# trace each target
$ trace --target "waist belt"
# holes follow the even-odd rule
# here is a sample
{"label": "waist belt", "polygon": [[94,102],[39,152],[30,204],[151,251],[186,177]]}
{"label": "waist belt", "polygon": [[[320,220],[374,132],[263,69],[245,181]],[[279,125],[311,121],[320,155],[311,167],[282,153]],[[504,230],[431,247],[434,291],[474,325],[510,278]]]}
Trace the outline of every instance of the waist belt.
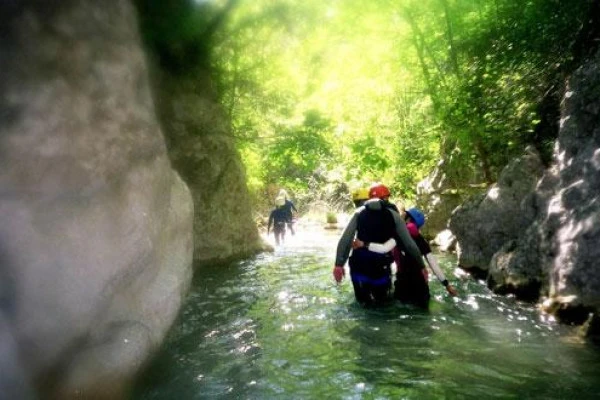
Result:
{"label": "waist belt", "polygon": [[357,273],[351,273],[351,277],[352,281],[360,283],[366,283],[374,285],[388,285],[391,283],[391,279],[389,275],[378,278],[371,278],[367,276]]}
{"label": "waist belt", "polygon": [[393,260],[390,254],[381,254],[369,251],[365,249],[356,249],[349,258],[350,271],[352,276],[357,275],[366,277],[374,281],[381,279],[391,273],[390,265]]}

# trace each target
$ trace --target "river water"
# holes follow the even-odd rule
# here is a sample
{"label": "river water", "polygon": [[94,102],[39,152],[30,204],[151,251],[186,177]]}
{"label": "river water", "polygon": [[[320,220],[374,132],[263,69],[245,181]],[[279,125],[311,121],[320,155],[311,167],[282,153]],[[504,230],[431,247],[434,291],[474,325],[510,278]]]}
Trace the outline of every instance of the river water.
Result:
{"label": "river water", "polygon": [[355,303],[351,284],[346,278],[341,285],[335,284],[331,274],[339,231],[299,227],[297,234],[273,251],[242,262],[199,269],[196,273],[190,295],[165,344],[135,388],[133,399],[572,399],[600,399],[600,349],[578,339],[573,328],[559,325],[550,319],[541,317],[534,307],[491,293],[483,283],[455,272],[455,257],[438,255],[442,268],[460,292],[458,297],[452,299],[430,273],[431,306],[428,312],[399,304],[377,309],[365,309]]}

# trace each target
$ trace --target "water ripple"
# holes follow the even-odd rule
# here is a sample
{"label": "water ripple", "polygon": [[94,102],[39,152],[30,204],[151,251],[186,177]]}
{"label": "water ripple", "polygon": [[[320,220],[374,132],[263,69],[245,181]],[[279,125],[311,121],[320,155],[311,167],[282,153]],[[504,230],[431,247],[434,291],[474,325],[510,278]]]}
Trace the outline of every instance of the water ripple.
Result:
{"label": "water ripple", "polygon": [[558,326],[554,320],[538,314],[532,306],[491,293],[483,284],[461,274],[453,274],[455,258],[440,254],[440,261],[448,276],[456,276],[460,297],[450,299],[436,280],[429,283],[433,295],[429,312],[396,303],[380,309],[366,309],[355,303],[351,285],[347,280],[339,286],[332,281],[331,270],[338,233],[300,231],[272,253],[266,253],[239,263],[197,269],[190,295],[164,346],[140,381],[132,399],[323,399],[328,398],[367,399],[512,398],[549,399],[570,398],[576,392],[578,398],[597,398],[600,388],[597,372],[600,368],[599,350],[576,339],[569,327]]}

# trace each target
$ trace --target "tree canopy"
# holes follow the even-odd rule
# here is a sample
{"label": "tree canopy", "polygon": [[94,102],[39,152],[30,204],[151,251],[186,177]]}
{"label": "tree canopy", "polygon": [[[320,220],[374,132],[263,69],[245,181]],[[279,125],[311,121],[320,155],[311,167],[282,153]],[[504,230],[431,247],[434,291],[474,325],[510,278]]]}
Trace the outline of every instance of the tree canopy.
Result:
{"label": "tree canopy", "polygon": [[174,5],[170,12],[180,21],[176,27],[149,35],[168,53],[174,65],[179,60],[195,61],[186,55],[202,53],[191,49],[204,49],[204,60],[212,69],[222,105],[231,119],[232,129],[247,169],[249,188],[259,199],[271,186],[283,186],[297,193],[308,192],[334,182],[352,187],[382,180],[403,197],[414,197],[416,183],[428,174],[440,159],[449,156],[483,183],[493,182],[504,165],[531,143],[547,156],[557,132],[558,110],[545,100],[556,97],[562,77],[569,72],[580,45],[582,27],[590,24],[590,10],[598,6],[596,0],[330,0],[232,0],[183,2],[192,12],[184,13]]}

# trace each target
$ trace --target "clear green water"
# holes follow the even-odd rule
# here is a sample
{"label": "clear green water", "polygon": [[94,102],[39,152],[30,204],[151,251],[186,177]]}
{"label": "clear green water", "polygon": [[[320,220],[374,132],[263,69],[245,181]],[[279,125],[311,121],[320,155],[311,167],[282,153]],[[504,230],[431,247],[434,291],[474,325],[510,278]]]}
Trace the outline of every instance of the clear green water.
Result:
{"label": "clear green water", "polygon": [[331,275],[338,232],[301,231],[274,252],[232,265],[203,268],[197,271],[190,295],[162,350],[139,381],[133,399],[572,399],[600,399],[600,349],[578,341],[572,329],[544,319],[530,306],[490,293],[483,284],[468,277],[457,278],[453,275],[455,258],[439,256],[443,268],[460,291],[459,298],[450,299],[437,281],[430,281],[432,294],[431,309],[427,312],[398,304],[380,309],[363,309],[355,303],[350,281],[336,286]]}

